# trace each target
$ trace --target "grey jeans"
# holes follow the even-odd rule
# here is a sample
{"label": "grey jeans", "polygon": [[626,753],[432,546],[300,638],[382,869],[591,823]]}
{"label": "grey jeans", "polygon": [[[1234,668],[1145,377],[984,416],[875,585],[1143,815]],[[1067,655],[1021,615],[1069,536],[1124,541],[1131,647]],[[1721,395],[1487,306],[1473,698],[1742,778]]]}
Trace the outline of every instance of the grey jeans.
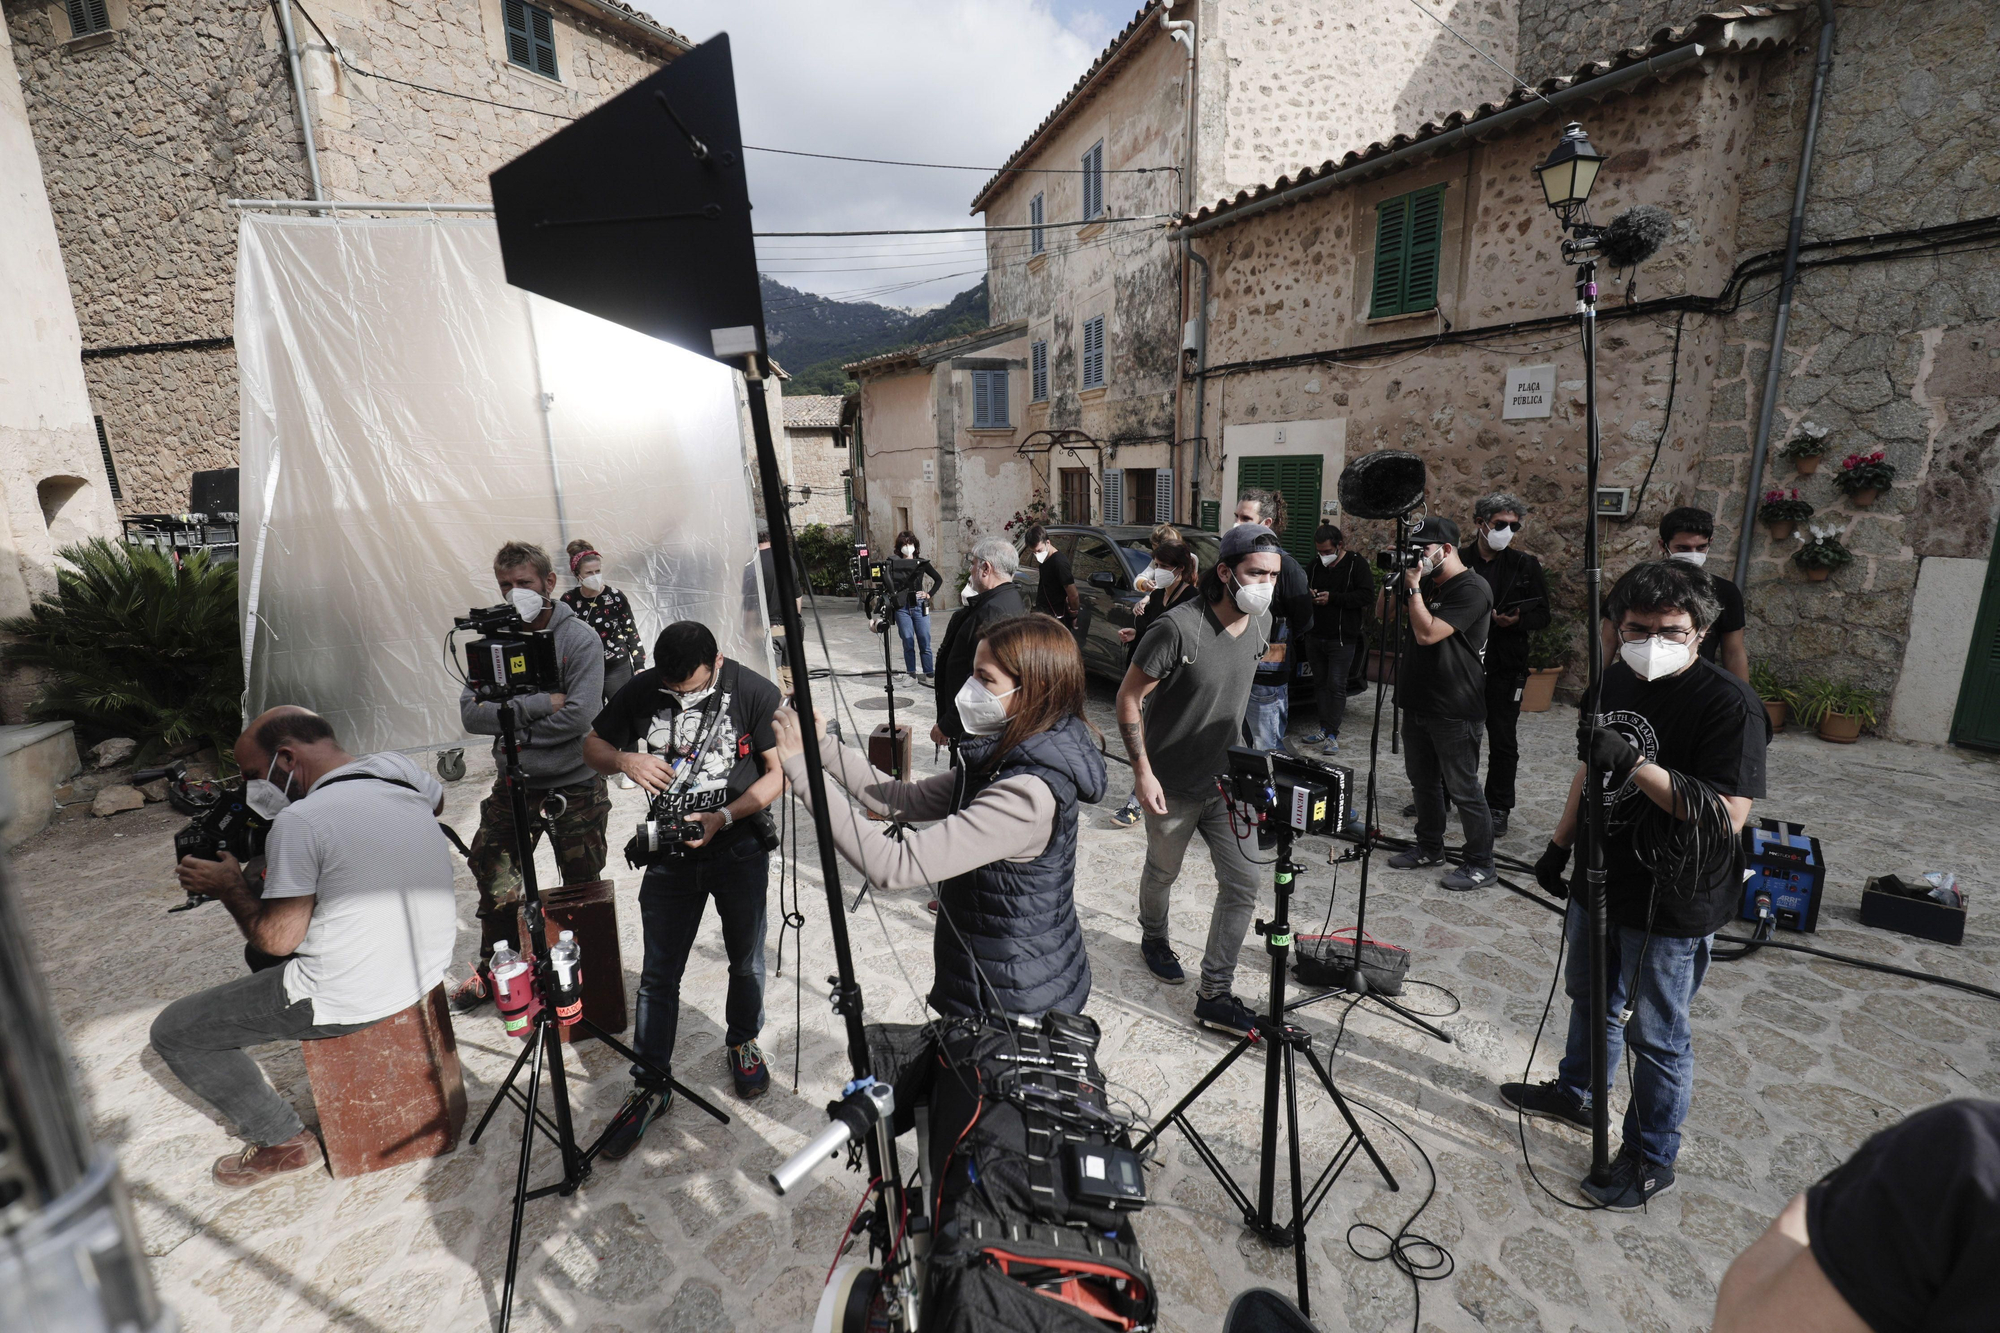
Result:
{"label": "grey jeans", "polygon": [[1239,953],[1253,918],[1263,869],[1252,857],[1254,845],[1241,842],[1232,829],[1222,794],[1212,789],[1204,796],[1179,796],[1166,792],[1167,813],[1159,816],[1146,809],[1147,853],[1139,890],[1139,919],[1145,941],[1167,941],[1170,890],[1179,873],[1190,841],[1197,831],[1207,844],[1218,887],[1201,964],[1200,991],[1205,997],[1232,991]]}
{"label": "grey jeans", "polygon": [[315,1025],[310,1000],[289,1003],[284,990],[284,967],[272,967],[169,1003],[152,1024],[150,1043],[184,1085],[223,1114],[249,1142],[265,1147],[284,1142],[299,1134],[304,1126],[295,1109],[277,1094],[244,1048],[281,1041],[326,1039],[359,1031],[373,1024]]}

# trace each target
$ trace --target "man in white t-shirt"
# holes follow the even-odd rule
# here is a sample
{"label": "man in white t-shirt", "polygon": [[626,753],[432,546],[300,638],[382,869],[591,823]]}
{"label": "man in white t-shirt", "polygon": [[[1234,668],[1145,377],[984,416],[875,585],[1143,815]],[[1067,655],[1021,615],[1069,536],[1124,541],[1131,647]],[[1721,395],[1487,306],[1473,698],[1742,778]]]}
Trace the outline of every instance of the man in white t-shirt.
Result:
{"label": "man in white t-shirt", "polygon": [[234,755],[247,780],[246,803],[274,819],[267,839],[264,893],[253,895],[236,860],[225,852],[219,862],[184,857],[178,873],[183,886],[216,897],[229,910],[254,950],[285,962],[170,1003],[151,1027],[151,1044],[184,1084],[233,1122],[250,1146],[216,1161],[212,1178],[225,1187],[242,1187],[320,1163],[323,1150],[292,1107],[273,1089],[244,1048],[277,1041],[325,1039],[358,1031],[414,1005],[447,974],[455,940],[454,868],[445,838],[435,819],[444,799],[441,785],[406,756],[391,752],[356,759],[340,747],[328,722],[304,708],[280,707],[260,715],[235,743]]}

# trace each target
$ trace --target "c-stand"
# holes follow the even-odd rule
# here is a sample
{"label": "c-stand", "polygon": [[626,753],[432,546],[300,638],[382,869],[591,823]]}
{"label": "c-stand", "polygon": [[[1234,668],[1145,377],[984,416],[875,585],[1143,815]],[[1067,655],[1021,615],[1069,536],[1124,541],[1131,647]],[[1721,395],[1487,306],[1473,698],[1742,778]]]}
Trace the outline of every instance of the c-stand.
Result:
{"label": "c-stand", "polygon": [[[1275,907],[1272,921],[1256,921],[1255,930],[1265,938],[1272,965],[1267,1011],[1216,1065],[1133,1146],[1142,1154],[1168,1124],[1177,1124],[1220,1186],[1243,1213],[1245,1223],[1267,1241],[1294,1249],[1299,1307],[1310,1316],[1305,1227],[1358,1149],[1364,1150],[1392,1192],[1401,1187],[1356,1120],[1349,1105],[1312,1047],[1310,1034],[1285,1022],[1287,961],[1293,938],[1288,914],[1293,877],[1304,868],[1291,860],[1293,834],[1280,820],[1268,820],[1276,828]],[[1254,1204],[1185,1115],[1188,1108],[1255,1043],[1267,1048],[1257,1199]],[[1302,1051],[1351,1132],[1310,1188],[1303,1191],[1295,1059]],[[1280,1083],[1284,1099],[1292,1213],[1290,1222],[1279,1224],[1274,1214]]]}
{"label": "c-stand", "polygon": [[[522,1108],[524,1117],[512,1209],[509,1246],[497,1330],[505,1333],[510,1324],[525,1203],[551,1194],[572,1195],[590,1176],[593,1161],[609,1137],[634,1110],[622,1111],[587,1150],[578,1149],[564,1065],[562,1027],[553,1004],[543,1003],[533,1009],[534,1032],[467,1141],[475,1146],[504,1099]],[[535,835],[540,826],[531,822],[511,700],[521,689],[478,690],[481,701],[497,703],[503,754],[502,776],[510,804],[523,892],[524,951],[532,948],[532,985],[544,999],[559,993],[558,979],[551,962],[534,860]],[[730,1122],[727,1115],[586,1018],[578,1017],[573,1024],[648,1071],[723,1124]],[[528,1185],[535,1130],[549,1137],[562,1156],[563,1176],[554,1183],[531,1190]],[[538,1107],[545,1063],[553,1101],[553,1122]],[[524,1064],[532,1064],[525,1096],[513,1088]]]}
{"label": "c-stand", "polygon": [[[896,722],[896,700],[890,636],[902,592],[895,559],[887,559],[871,566],[878,574],[881,587],[873,596],[878,635],[882,638],[884,661],[885,699],[889,745],[892,757],[891,777],[907,781],[912,776],[901,762],[903,753]],[[866,878],[848,909],[856,913],[874,886]],[[910,826],[902,821],[891,819],[888,833],[899,840]]]}

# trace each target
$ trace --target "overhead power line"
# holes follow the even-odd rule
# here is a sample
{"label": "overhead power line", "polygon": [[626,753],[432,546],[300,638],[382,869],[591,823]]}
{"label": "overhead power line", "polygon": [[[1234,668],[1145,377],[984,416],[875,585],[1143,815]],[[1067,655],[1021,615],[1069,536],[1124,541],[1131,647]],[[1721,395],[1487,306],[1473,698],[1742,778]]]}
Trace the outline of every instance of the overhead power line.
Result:
{"label": "overhead power line", "polygon": [[1056,230],[1066,228],[1079,228],[1102,223],[1144,222],[1171,219],[1176,214],[1157,214],[1126,217],[1097,218],[1066,222],[1051,222],[1033,224],[938,228],[817,231],[779,231],[754,233],[758,238],[777,237],[827,237],[925,235],[970,233],[983,234]]}
{"label": "overhead power line", "polygon": [[[791,156],[871,164],[930,169],[1013,174],[1091,174],[1083,168],[1041,168],[995,167],[896,160],[782,149],[744,144],[746,150]],[[1115,168],[1098,168],[1096,174],[1127,174],[1180,173],[1177,164],[1151,167]]]}

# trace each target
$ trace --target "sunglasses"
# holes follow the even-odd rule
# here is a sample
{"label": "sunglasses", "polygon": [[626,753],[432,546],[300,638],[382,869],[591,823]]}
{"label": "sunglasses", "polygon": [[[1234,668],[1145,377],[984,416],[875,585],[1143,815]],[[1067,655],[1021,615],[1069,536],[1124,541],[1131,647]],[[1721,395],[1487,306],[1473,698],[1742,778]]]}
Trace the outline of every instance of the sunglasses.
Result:
{"label": "sunglasses", "polygon": [[1518,531],[1524,526],[1521,520],[1513,521],[1495,521],[1490,524],[1491,530],[1501,530]]}

